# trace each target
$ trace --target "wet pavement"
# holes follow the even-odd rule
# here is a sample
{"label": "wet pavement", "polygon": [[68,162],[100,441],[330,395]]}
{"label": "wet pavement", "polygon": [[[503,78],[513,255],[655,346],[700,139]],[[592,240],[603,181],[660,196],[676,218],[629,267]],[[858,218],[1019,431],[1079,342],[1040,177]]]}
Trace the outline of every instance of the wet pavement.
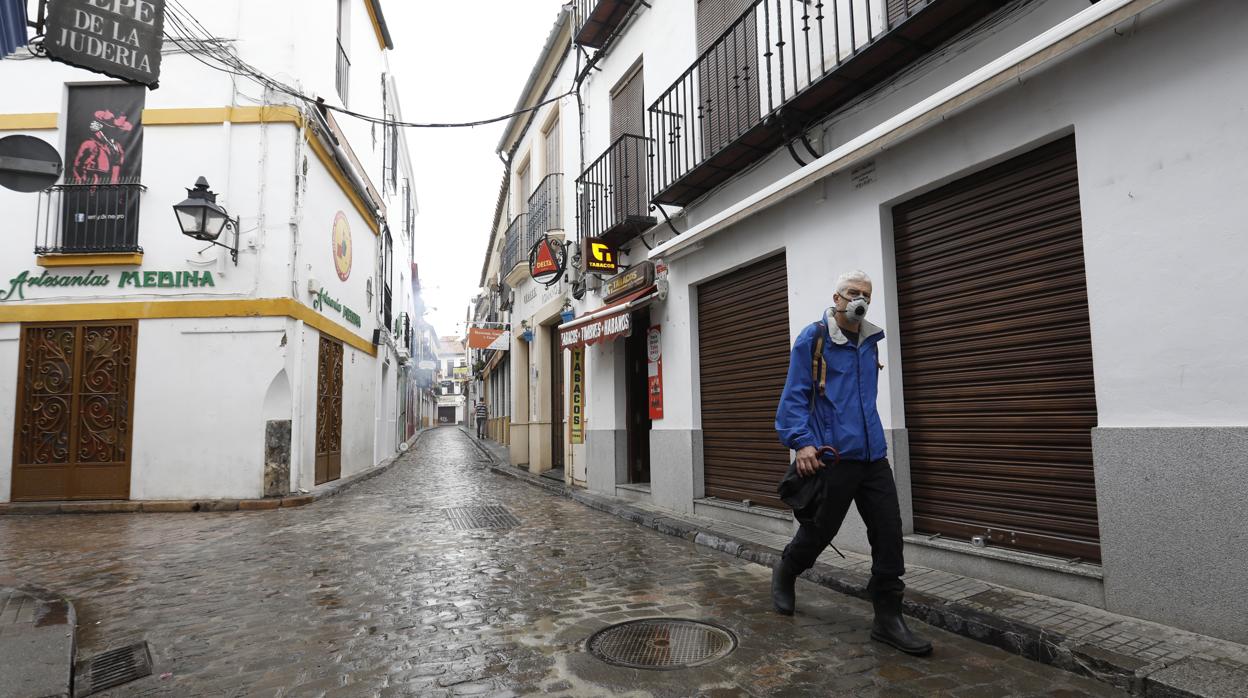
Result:
{"label": "wet pavement", "polygon": [[[460,429],[431,430],[393,469],[336,497],[297,509],[229,513],[12,516],[0,518],[0,573],[67,594],[77,607],[79,657],[144,639],[151,644],[155,674],[113,691],[109,695],[243,696],[656,695],[1063,696],[1116,694],[1112,688],[910,621],[937,644],[933,657],[915,659],[869,640],[870,604],[800,580],[798,615],[784,618],[769,610],[769,570],[632,524],[487,470],[485,460]],[[612,622],[660,616],[710,620],[736,633],[740,646],[723,660],[695,668],[658,672],[611,666],[585,653],[586,638]],[[457,530],[445,509],[501,504],[520,524],[507,530]]]}

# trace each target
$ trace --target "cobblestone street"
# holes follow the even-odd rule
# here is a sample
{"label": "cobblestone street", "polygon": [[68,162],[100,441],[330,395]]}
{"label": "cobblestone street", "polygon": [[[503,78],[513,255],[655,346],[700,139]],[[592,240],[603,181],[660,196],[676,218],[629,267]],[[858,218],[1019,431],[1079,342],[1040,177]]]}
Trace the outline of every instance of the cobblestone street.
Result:
{"label": "cobblestone street", "polygon": [[[913,658],[869,641],[870,604],[800,581],[798,614],[790,619],[772,613],[768,595],[769,570],[639,527],[487,470],[482,455],[459,429],[433,429],[391,470],[331,499],[297,509],[232,513],[12,516],[0,518],[0,573],[68,594],[77,607],[79,657],[138,640],[149,641],[155,665],[153,676],[114,690],[111,695],[201,695],[382,696],[555,694],[570,695],[866,695],[919,696],[1110,695],[1109,687],[910,621],[937,644],[930,658]],[[712,620],[732,630],[741,641],[735,652],[718,662],[692,669],[654,672],[609,666],[584,651],[587,637],[609,623],[654,615]],[[443,509],[484,504],[504,505],[521,521],[511,530],[456,530]]]}

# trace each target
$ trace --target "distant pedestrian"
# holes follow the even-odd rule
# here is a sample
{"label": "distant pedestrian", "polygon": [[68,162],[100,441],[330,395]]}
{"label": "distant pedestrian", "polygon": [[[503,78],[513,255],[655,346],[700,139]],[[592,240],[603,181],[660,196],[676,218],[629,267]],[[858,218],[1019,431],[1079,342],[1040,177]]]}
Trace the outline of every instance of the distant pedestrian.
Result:
{"label": "distant pedestrian", "polygon": [[479,400],[476,405],[475,410],[477,430],[477,437],[483,440],[486,436],[488,416],[488,407],[485,400]]}
{"label": "distant pedestrian", "polygon": [[[875,614],[871,637],[910,654],[923,655],[932,652],[931,643],[912,634],[902,618],[904,560],[901,522],[897,492],[887,454],[884,432],[876,405],[879,373],[878,346],[884,331],[863,319],[871,300],[872,283],[864,272],[843,273],[837,280],[831,309],[800,333],[792,349],[785,388],[779,402],[775,426],[783,444],[796,451],[796,484],[787,475],[781,489],[782,498],[796,502],[794,515],[801,525],[773,571],[772,594],[775,610],[789,616],[795,611],[795,578],[813,565],[837,534],[851,502],[855,502],[865,524],[873,558],[869,588]],[[785,487],[792,483],[811,498],[788,497]],[[840,459],[823,460],[834,451]]]}

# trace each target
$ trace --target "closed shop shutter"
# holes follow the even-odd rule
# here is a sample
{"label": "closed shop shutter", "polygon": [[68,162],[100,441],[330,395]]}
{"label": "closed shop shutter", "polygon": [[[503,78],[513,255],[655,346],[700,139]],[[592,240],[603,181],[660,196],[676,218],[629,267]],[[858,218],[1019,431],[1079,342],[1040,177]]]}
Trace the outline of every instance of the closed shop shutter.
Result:
{"label": "closed shop shutter", "polygon": [[906,424],[909,436],[915,529],[922,533],[938,533],[965,540],[974,535],[985,535],[992,544],[1034,552],[1100,561],[1100,553],[1090,434],[1097,422],[1075,148],[1073,135],[894,208],[895,235]]}
{"label": "closed shop shutter", "polygon": [[698,287],[700,383],[706,496],[736,501],[747,500],[759,505],[783,508],[775,490],[789,463],[789,451],[781,445],[774,429],[776,408],[786,379],[790,344],[785,254],[777,255]]}

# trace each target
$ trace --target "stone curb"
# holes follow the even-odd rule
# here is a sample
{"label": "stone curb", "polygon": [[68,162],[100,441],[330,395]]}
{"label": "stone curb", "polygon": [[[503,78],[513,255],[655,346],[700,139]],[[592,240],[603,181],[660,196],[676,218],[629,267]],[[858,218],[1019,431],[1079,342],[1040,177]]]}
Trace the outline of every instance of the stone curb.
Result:
{"label": "stone curb", "polygon": [[[306,494],[296,494],[258,499],[162,500],[0,503],[0,516],[13,515],[94,514],[103,513],[195,513],[269,510],[302,506],[334,496],[356,485],[379,475],[395,465],[403,454],[401,453],[387,459],[370,469],[318,487]],[[419,442],[428,429],[416,433],[409,444],[409,451]]]}
{"label": "stone curb", "polygon": [[[1243,695],[1243,686],[1248,684],[1248,668],[1236,668],[1196,658],[1187,658],[1168,664],[1161,662],[1150,663],[1103,648],[1078,642],[1058,633],[927,594],[911,590],[904,601],[905,613],[930,625],[988,644],[1025,658],[1104,682],[1134,695],[1162,698],[1218,698]],[[569,487],[499,462],[479,443],[477,447],[495,463],[490,469],[634,523],[770,568],[779,562],[781,551],[706,528],[689,521],[644,510],[612,498]],[[866,576],[819,563],[802,577],[827,588],[859,598],[869,599]]]}
{"label": "stone curb", "polygon": [[[76,610],[72,602],[65,596],[47,589],[30,585],[14,578],[0,577],[0,590],[13,590],[34,600],[36,606],[29,631],[5,637],[6,652],[35,653],[24,657],[20,665],[7,665],[0,660],[0,692],[38,688],[40,696],[73,696],[73,671],[76,652]],[[43,635],[38,638],[31,633]]]}

